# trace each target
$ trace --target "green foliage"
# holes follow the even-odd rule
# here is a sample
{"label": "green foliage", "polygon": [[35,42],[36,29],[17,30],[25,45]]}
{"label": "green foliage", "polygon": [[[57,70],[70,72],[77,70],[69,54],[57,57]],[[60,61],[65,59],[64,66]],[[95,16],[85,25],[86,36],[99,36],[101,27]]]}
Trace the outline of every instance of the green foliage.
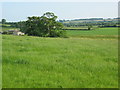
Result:
{"label": "green foliage", "polygon": [[64,30],[51,30],[49,37],[66,37],[66,31]]}
{"label": "green foliage", "polygon": [[30,17],[27,18],[29,19],[25,22],[20,23],[22,24],[21,29],[20,27],[21,31],[22,31],[31,36],[35,36],[48,37],[50,36],[55,37],[59,37],[63,34],[60,34],[63,32],[59,29],[62,29],[63,26],[62,23],[56,21],[57,18],[58,17],[53,14],[55,13],[48,12],[44,14],[42,15],[44,16],[38,17],[34,17],[36,16]]}
{"label": "green foliage", "polygon": [[2,19],[2,24],[5,24],[6,23],[6,19]]}
{"label": "green foliage", "polygon": [[1,34],[9,34],[7,33],[9,32],[5,31]]}

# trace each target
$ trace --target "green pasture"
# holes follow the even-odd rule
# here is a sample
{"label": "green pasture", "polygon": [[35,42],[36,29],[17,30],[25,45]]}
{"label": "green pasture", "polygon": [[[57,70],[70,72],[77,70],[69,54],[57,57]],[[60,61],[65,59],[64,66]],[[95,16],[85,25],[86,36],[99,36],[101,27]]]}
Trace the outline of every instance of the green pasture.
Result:
{"label": "green pasture", "polygon": [[105,35],[103,36],[111,35],[109,36],[117,35],[117,29],[115,28],[101,28],[101,29],[94,31],[66,31],[70,38],[44,38],[40,37],[24,36],[2,35],[2,82],[3,88],[118,88],[118,43],[117,38],[111,39],[107,38],[101,39],[101,37],[97,38],[98,39],[86,37],[88,38],[80,38],[81,35],[86,35],[90,36],[97,35]]}
{"label": "green pasture", "polygon": [[6,24],[0,24],[1,25],[6,26],[10,26],[12,25]]}
{"label": "green pasture", "polygon": [[81,27],[83,26],[79,27],[62,27],[65,29],[88,29],[88,27],[86,26]]}
{"label": "green pasture", "polygon": [[74,37],[78,37],[76,38],[81,37],[94,38],[117,38],[118,36],[118,28],[97,28],[99,29],[91,30],[66,30],[67,32],[67,36]]}
{"label": "green pasture", "polygon": [[6,27],[0,27],[0,31],[14,30],[19,28]]}

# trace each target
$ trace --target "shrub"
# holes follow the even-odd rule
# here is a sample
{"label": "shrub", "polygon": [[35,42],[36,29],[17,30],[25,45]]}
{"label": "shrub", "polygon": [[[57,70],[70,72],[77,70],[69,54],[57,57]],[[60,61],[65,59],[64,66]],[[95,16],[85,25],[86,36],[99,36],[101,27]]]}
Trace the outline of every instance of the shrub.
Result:
{"label": "shrub", "polygon": [[49,37],[66,37],[66,31],[64,30],[51,30]]}

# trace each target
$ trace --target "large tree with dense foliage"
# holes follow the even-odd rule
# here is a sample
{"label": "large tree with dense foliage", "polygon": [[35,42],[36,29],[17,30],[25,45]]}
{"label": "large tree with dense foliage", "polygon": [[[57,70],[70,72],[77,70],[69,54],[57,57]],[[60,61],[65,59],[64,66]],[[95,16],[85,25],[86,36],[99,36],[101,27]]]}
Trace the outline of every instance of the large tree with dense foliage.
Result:
{"label": "large tree with dense foliage", "polygon": [[6,19],[2,19],[2,24],[5,24],[6,23]]}
{"label": "large tree with dense foliage", "polygon": [[57,18],[58,17],[53,14],[55,13],[48,12],[46,13],[42,15],[44,16],[38,17],[34,16],[32,17],[28,17],[28,20],[24,22],[22,22],[23,24],[21,28],[21,32],[22,31],[29,35],[35,36],[50,37],[59,37],[64,35],[65,33],[65,31],[61,30],[63,26],[62,23],[56,21]]}

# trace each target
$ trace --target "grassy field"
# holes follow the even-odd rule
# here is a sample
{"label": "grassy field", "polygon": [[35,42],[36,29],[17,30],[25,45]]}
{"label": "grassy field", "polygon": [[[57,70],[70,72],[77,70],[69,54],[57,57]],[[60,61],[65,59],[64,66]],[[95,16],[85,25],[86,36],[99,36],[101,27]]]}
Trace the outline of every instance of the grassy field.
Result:
{"label": "grassy field", "polygon": [[[111,88],[117,88],[118,86],[118,51],[117,53],[118,47],[118,42],[116,38],[112,39],[107,38],[101,39],[101,37],[100,37],[96,39],[86,38],[82,38],[78,37],[85,34],[85,31],[67,31],[67,32],[70,37],[68,38],[46,38],[27,36],[22,36],[4,35],[2,36],[3,44],[2,42],[3,49],[2,47],[3,69],[3,74],[2,72],[3,78],[3,88],[106,88],[104,87]],[[111,28],[109,28],[109,35],[107,29],[108,28],[102,28],[104,33],[100,34],[93,31],[94,34],[90,34],[92,33],[92,31],[87,34],[88,31],[86,31],[87,36],[88,35],[104,35],[108,35],[112,36],[113,35],[117,35],[116,31],[118,30]]]}
{"label": "grassy field", "polygon": [[1,28],[3,29],[0,29],[0,31],[4,31],[17,29],[18,28],[14,28],[10,27],[12,28],[8,27],[10,28],[6,27],[2,27],[4,28],[0,27]]}
{"label": "grassy field", "polygon": [[65,29],[88,29],[88,26],[82,26],[84,27],[80,26],[82,27],[62,27]]}
{"label": "grassy field", "polygon": [[84,31],[80,30],[67,30],[67,35],[73,37],[80,37],[93,38],[117,38],[118,36],[118,28],[97,28],[99,29],[85,31],[83,30]]}
{"label": "grassy field", "polygon": [[[62,27],[65,29],[88,29],[88,26],[80,26],[78,27]],[[97,26],[92,26],[93,29],[97,29],[99,27]]]}

